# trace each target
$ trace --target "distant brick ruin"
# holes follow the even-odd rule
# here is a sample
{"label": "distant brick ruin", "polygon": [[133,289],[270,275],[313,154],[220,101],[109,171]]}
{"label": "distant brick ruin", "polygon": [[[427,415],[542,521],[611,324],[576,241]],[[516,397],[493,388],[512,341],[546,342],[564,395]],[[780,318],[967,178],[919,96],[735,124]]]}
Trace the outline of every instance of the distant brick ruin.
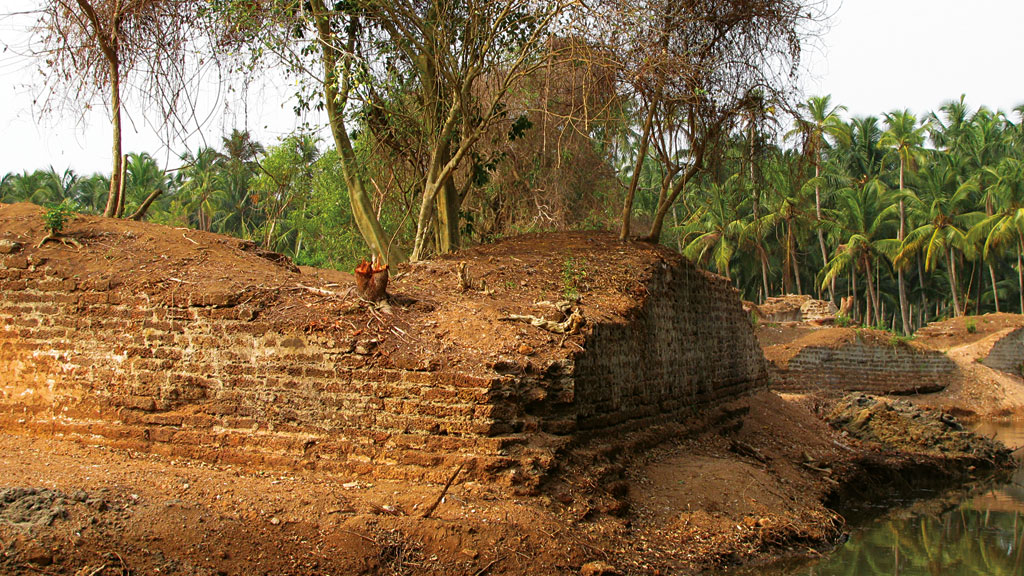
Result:
{"label": "distant brick ruin", "polygon": [[[76,225],[85,248],[80,252],[56,244],[33,250],[34,219],[0,206],[0,225],[23,249],[0,258],[0,428],[22,433],[53,434],[88,442],[224,463],[343,471],[389,478],[443,480],[457,463],[465,463],[467,475],[513,484],[545,473],[558,448],[583,435],[609,435],[675,419],[768,384],[767,367],[735,290],[723,279],[701,271],[667,250],[640,244],[622,244],[609,235],[560,235],[516,245],[517,240],[410,267],[391,287],[398,299],[389,310],[375,310],[335,286],[311,286],[312,279],[264,260],[230,239],[151,225],[82,218]],[[544,309],[538,301],[557,294],[560,267],[586,261],[591,277],[580,304],[588,324],[580,335],[560,336],[502,318],[517,307]],[[458,287],[458,263],[490,279],[525,267],[526,281],[488,280],[488,286],[504,286],[507,294]],[[119,260],[113,246],[138,255]],[[482,349],[475,344],[482,333],[493,339]],[[222,273],[230,258],[237,275]]]}
{"label": "distant brick ruin", "polygon": [[789,295],[774,297],[768,297],[763,304],[745,303],[745,307],[761,322],[777,323],[786,322],[817,322],[828,323],[834,321],[838,313],[837,307],[829,301],[817,300],[808,295]]}
{"label": "distant brick ruin", "polygon": [[1024,376],[1024,326],[1014,329],[1004,330],[991,339],[991,347],[981,363],[991,368],[1012,374],[1016,376]]}
{"label": "distant brick ruin", "polygon": [[840,392],[856,391],[877,394],[912,394],[934,392],[944,389],[957,373],[957,366],[944,353],[912,342],[908,342],[881,331],[848,328],[811,331],[792,341],[767,348],[773,389],[792,391],[829,390]]}

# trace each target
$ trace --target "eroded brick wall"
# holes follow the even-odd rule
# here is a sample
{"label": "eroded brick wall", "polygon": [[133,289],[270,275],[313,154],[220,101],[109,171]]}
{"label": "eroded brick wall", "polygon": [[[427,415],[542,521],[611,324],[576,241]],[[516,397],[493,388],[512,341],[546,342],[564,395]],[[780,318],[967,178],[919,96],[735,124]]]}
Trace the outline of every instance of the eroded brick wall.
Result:
{"label": "eroded brick wall", "polygon": [[[377,368],[367,361],[374,353],[373,341],[294,329],[262,321],[235,299],[204,298],[176,306],[148,302],[144,296],[127,296],[106,281],[81,280],[17,254],[0,258],[0,427],[50,434],[171,455],[262,466],[342,470],[394,478],[445,480],[456,463],[470,459],[469,474],[516,483],[541,474],[552,465],[550,447],[563,445],[577,432],[597,433],[678,416],[766,384],[767,367],[736,293],[725,280],[699,271],[686,263],[657,263],[644,305],[628,320],[595,325],[583,348],[537,374],[509,374],[481,366],[471,370]],[[535,451],[530,447],[532,433],[562,440]]]}
{"label": "eroded brick wall", "polygon": [[982,361],[983,364],[995,369],[1019,376],[1024,376],[1024,328],[1017,328],[994,342],[991,349]]}
{"label": "eroded brick wall", "polygon": [[890,345],[875,342],[867,343],[857,340],[830,347],[806,346],[786,362],[771,363],[772,388],[787,390],[831,389],[841,391],[859,391],[883,394],[899,394],[938,391],[944,388],[956,371],[956,365],[941,352],[912,347],[901,343]]}
{"label": "eroded brick wall", "polygon": [[701,271],[685,261],[677,264],[659,263],[648,286],[651,297],[638,315],[627,322],[602,324],[594,327],[585,350],[576,356],[571,379],[555,375],[550,379],[556,384],[546,409],[558,407],[557,397],[562,399],[563,411],[553,410],[547,417],[553,429],[587,431],[631,425],[635,427],[667,415],[675,416],[726,401],[753,389],[768,385],[767,366],[753,332],[748,315],[743,311],[737,291],[723,278]]}
{"label": "eroded brick wall", "polygon": [[454,457],[473,457],[475,465],[487,470],[507,469],[513,462],[499,455],[518,439],[502,435],[510,431],[510,411],[497,396],[502,379],[455,373],[364,368],[373,343],[294,331],[281,333],[273,326],[250,319],[251,312],[242,308],[206,306],[175,307],[128,304],[110,287],[50,276],[44,267],[36,270],[23,256],[5,257],[0,273],[0,425],[99,440],[119,446],[212,460],[274,466],[343,469],[394,477],[442,477],[451,471],[436,468]]}

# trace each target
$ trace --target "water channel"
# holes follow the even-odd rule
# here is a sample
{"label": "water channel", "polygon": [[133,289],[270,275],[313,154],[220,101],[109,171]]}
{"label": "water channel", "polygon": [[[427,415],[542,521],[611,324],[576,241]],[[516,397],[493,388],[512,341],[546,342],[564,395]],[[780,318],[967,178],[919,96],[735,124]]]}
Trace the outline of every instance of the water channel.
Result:
{"label": "water channel", "polygon": [[[1014,473],[982,481],[959,490],[940,494],[916,494],[913,501],[895,503],[897,507],[879,515],[862,510],[871,519],[853,523],[848,541],[820,559],[753,568],[737,572],[733,576],[957,576],[1024,576],[1024,469],[1019,459],[1018,468]],[[1012,449],[1024,448],[1024,422],[982,423],[976,426],[977,432],[989,436],[994,435]],[[894,502],[890,501],[876,506],[892,507]]]}

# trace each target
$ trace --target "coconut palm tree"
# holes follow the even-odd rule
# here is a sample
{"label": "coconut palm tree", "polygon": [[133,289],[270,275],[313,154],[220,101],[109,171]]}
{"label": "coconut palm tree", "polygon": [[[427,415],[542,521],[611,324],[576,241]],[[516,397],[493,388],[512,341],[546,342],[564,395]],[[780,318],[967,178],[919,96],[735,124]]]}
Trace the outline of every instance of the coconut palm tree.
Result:
{"label": "coconut palm tree", "polygon": [[252,139],[248,131],[235,130],[222,139],[225,159],[222,172],[222,186],[218,193],[217,203],[222,209],[213,226],[216,231],[241,237],[250,238],[255,230],[260,224],[260,214],[257,209],[256,198],[250,188],[253,179],[259,171],[258,157],[266,153],[263,145]]}
{"label": "coconut palm tree", "polygon": [[714,262],[717,271],[731,280],[730,263],[737,249],[744,227],[744,223],[739,216],[738,204],[742,201],[742,197],[739,174],[735,174],[721,185],[713,183],[707,188],[703,205],[698,208],[687,222],[680,227],[680,232],[687,242],[683,254],[692,261],[699,264]]}
{"label": "coconut palm tree", "polygon": [[814,228],[823,225],[824,221],[817,220],[814,208],[814,187],[817,180],[803,181],[799,163],[794,161],[794,154],[766,166],[765,179],[768,190],[775,192],[766,198],[767,213],[763,225],[774,225],[781,246],[782,260],[782,283],[784,292],[791,293],[794,285],[790,280],[795,281],[796,293],[803,293],[801,275],[799,247]]}
{"label": "coconut palm tree", "polygon": [[[1020,293],[1020,311],[1024,314],[1024,255],[1024,161],[1009,156],[1002,160],[996,168],[986,168],[995,182],[990,188],[996,201],[993,214],[989,215],[970,229],[967,236],[968,242],[974,244],[983,243],[983,257],[986,261],[992,256],[998,256],[1015,249],[1017,255],[1018,286]],[[995,281],[993,277],[993,292],[996,292]],[[998,293],[995,297],[998,311]]]}
{"label": "coconut palm tree", "polygon": [[945,258],[954,316],[960,316],[965,313],[960,301],[956,251],[967,247],[966,231],[980,220],[981,214],[975,210],[971,198],[972,186],[959,184],[953,162],[945,156],[940,156],[940,161],[922,167],[917,178],[918,194],[907,198],[912,220],[918,224],[902,242],[894,264],[898,267],[906,265],[914,255],[924,254],[925,271],[932,271],[941,258]]}
{"label": "coconut palm tree", "polygon": [[970,139],[969,128],[971,113],[965,101],[965,95],[961,95],[958,100],[949,100],[941,105],[939,111],[930,113],[928,118],[929,136],[936,147],[954,156],[960,156],[966,154]]}
{"label": "coconut palm tree", "polygon": [[[847,110],[845,106],[832,106],[830,95],[810,97],[806,102],[801,103],[798,107],[806,115],[797,115],[795,126],[785,137],[800,137],[804,156],[810,159],[814,167],[814,178],[821,179],[824,150],[829,147],[828,136],[837,139],[845,138],[848,134],[839,114]],[[820,180],[814,186],[815,198],[815,211],[818,222],[823,220]],[[823,227],[819,225],[816,230],[823,263],[828,261],[828,250],[826,246]],[[830,297],[835,302],[834,285],[829,285]]]}
{"label": "coconut palm tree", "polygon": [[[879,146],[890,149],[899,157],[899,193],[898,197],[899,225],[897,240],[901,242],[906,238],[906,215],[904,195],[905,191],[905,172],[907,168],[914,169],[918,164],[922,155],[922,147],[928,127],[926,123],[919,125],[916,116],[905,110],[885,114],[887,129],[880,138]],[[897,278],[903,333],[908,334],[912,332],[903,268],[897,266]]]}
{"label": "coconut palm tree", "polygon": [[181,157],[185,164],[181,171],[183,182],[179,191],[190,220],[190,224],[201,230],[210,231],[216,211],[214,199],[217,192],[222,186],[222,176],[220,168],[223,162],[223,155],[208,146],[199,149],[195,155],[187,153]]}
{"label": "coconut palm tree", "polygon": [[163,170],[152,156],[145,152],[127,154],[125,160],[125,200],[130,219],[137,220],[142,219],[153,202],[171,190],[172,178]]}
{"label": "coconut palm tree", "polygon": [[[821,276],[821,286],[829,284],[842,275],[850,275],[853,300],[857,301],[857,278],[862,273],[866,287],[866,309],[864,320],[869,323],[881,324],[880,309],[872,271],[878,258],[890,258],[897,249],[889,233],[895,225],[897,213],[886,188],[879,178],[873,178],[856,187],[844,188],[837,193],[838,206],[830,214],[842,236],[842,240],[827,263]],[[857,321],[859,307],[855,304],[853,316]]]}
{"label": "coconut palm tree", "polygon": [[109,178],[101,174],[92,174],[94,175],[79,179],[76,185],[74,193],[74,201],[81,211],[86,213],[98,215],[103,213],[108,198],[110,185]]}

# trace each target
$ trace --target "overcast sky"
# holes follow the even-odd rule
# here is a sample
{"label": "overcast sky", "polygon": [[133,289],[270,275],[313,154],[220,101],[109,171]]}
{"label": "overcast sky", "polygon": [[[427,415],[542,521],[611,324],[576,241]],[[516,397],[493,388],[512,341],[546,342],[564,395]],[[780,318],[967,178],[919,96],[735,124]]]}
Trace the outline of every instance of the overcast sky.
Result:
{"label": "overcast sky", "polygon": [[[1001,0],[845,0],[831,0],[830,30],[805,52],[802,86],[807,95],[831,94],[834,103],[846,105],[850,115],[876,115],[905,107],[920,115],[963,93],[972,107],[983,105],[1008,111],[1024,101],[1024,78],[1018,66],[1024,49],[1024,35],[1019,27],[1024,20],[1024,2]],[[39,120],[33,102],[40,93],[36,63],[24,56],[25,26],[34,21],[31,17],[11,16],[0,19],[0,40],[7,46],[0,58],[0,174],[53,166],[60,172],[69,167],[82,174],[110,171],[110,123],[101,105],[80,119],[75,113]],[[221,135],[234,127],[250,129],[266,145],[298,126],[289,102],[280,104],[289,87],[272,87],[249,99],[248,110],[236,107],[225,115],[220,107],[209,104],[203,115],[210,115],[203,137],[207,143],[219,146]],[[177,154],[202,144],[203,138],[193,137],[187,144],[173,143],[170,150],[145,122],[143,112],[129,104],[124,131],[125,152],[149,151],[166,167],[178,167]],[[37,0],[2,0],[4,14],[32,9]]]}

